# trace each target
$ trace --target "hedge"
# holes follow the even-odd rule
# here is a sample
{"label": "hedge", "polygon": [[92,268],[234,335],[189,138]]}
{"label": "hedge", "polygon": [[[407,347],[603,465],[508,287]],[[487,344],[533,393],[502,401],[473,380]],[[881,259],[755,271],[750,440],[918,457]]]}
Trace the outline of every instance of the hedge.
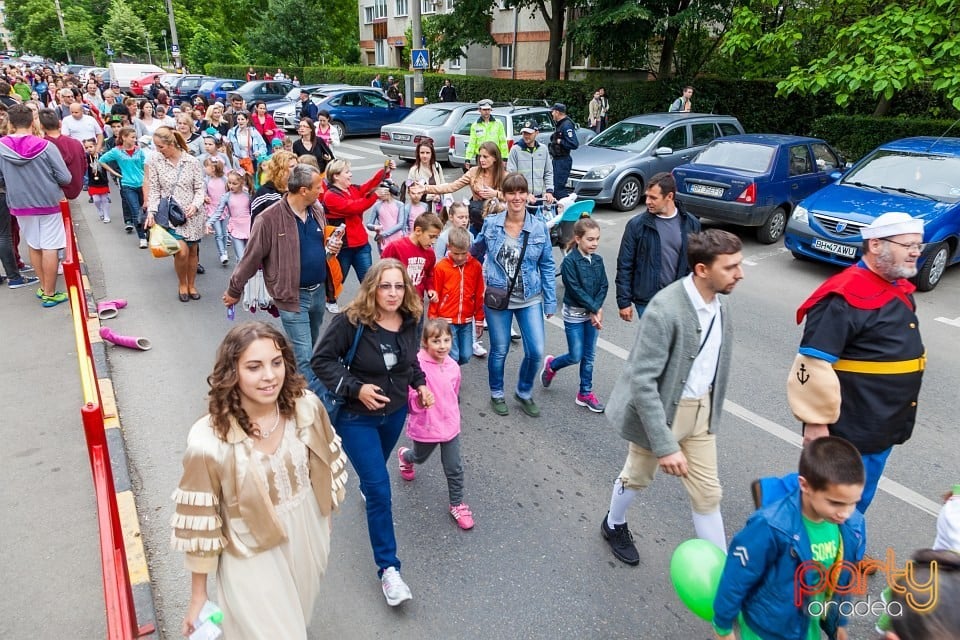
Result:
{"label": "hedge", "polygon": [[[737,116],[747,132],[771,132],[801,135],[816,135],[815,122],[824,117],[841,114],[867,116],[873,113],[877,101],[866,95],[857,96],[848,107],[840,108],[831,95],[777,97],[775,80],[739,80],[700,76],[695,81],[694,107],[701,112],[723,113]],[[435,101],[444,79],[450,79],[456,88],[461,101],[475,101],[485,98],[507,102],[518,99],[548,103],[561,102],[566,104],[572,118],[582,124],[586,124],[589,100],[600,82],[596,77],[586,81],[552,81],[499,79],[488,77],[424,73],[424,90],[428,101]],[[651,81],[609,81],[604,83],[610,103],[610,123],[635,114],[666,111],[669,105],[680,93],[684,82],[677,80]],[[288,68],[283,71],[290,77],[297,76],[302,83],[342,83],[366,86],[378,72],[384,79],[390,75],[402,77],[412,72],[407,70],[365,66]],[[957,113],[939,95],[928,91],[916,90],[899,94],[893,106],[892,114],[944,116]],[[209,64],[205,68],[208,74],[223,77],[244,78],[249,66]],[[838,135],[842,134],[845,141],[855,135],[851,129],[839,128],[821,136],[840,147]],[[255,66],[258,76],[277,67]],[[845,152],[853,154],[863,146],[850,143]],[[870,143],[860,154],[877,145]]]}
{"label": "hedge", "polygon": [[[828,140],[844,157],[848,161],[856,161],[878,146],[887,142],[905,137],[920,136],[942,136],[955,121],[945,120],[913,118],[833,115],[819,118],[813,122],[812,135]],[[954,135],[960,135],[960,131],[954,130]]]}

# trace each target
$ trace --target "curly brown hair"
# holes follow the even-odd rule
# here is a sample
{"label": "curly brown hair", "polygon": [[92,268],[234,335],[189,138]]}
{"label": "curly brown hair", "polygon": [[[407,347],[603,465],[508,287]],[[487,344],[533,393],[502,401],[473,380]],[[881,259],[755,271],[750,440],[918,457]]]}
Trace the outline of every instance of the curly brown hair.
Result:
{"label": "curly brown hair", "polygon": [[399,311],[403,315],[411,316],[418,321],[423,312],[422,301],[401,262],[392,258],[380,260],[367,271],[356,296],[343,310],[352,325],[357,326],[361,322],[368,327],[373,328],[379,315],[376,296],[381,276],[387,270],[395,269],[401,271],[406,289]]}
{"label": "curly brown hair", "polygon": [[261,175],[260,180],[261,184],[268,182],[272,182],[275,188],[279,191],[283,193],[287,192],[287,182],[291,171],[289,167],[290,162],[298,158],[293,152],[280,150],[276,152],[260,166]]}
{"label": "curly brown hair", "polygon": [[282,416],[288,419],[294,415],[296,399],[303,395],[307,386],[306,381],[297,368],[295,356],[287,339],[275,326],[262,322],[247,322],[231,328],[219,346],[213,371],[206,380],[210,387],[208,407],[212,427],[217,436],[224,440],[231,425],[231,418],[236,420],[247,435],[254,435],[255,430],[242,406],[238,383],[237,367],[241,356],[252,343],[260,338],[272,340],[281,353],[284,362],[285,374],[278,400],[279,409]]}

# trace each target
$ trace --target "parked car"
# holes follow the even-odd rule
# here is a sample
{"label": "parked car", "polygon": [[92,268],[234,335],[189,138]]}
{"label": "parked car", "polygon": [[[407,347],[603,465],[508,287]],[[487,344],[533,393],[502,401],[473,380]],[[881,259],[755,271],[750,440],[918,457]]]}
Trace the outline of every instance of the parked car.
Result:
{"label": "parked car", "polygon": [[321,90],[333,87],[338,88],[344,88],[350,86],[341,84],[332,85],[328,84],[312,84],[296,87],[287,94],[288,104],[277,108],[272,114],[277,125],[289,131],[295,131],[299,125],[300,113],[299,97],[301,91],[306,90],[313,104],[318,104],[328,95]]}
{"label": "parked car", "polygon": [[582,198],[590,198],[599,203],[610,203],[620,211],[630,211],[644,200],[645,186],[650,177],[661,172],[669,172],[680,165],[688,162],[716,138],[744,133],[743,127],[734,116],[676,112],[632,116],[613,125],[572,153],[573,164],[568,185]]}
{"label": "parked car", "polygon": [[234,91],[230,92],[242,95],[248,107],[258,101],[264,101],[267,107],[267,112],[272,114],[276,109],[287,104],[286,95],[295,88],[291,81],[261,80],[253,80],[245,83]]}
{"label": "parked car", "polygon": [[211,104],[216,101],[226,104],[228,94],[233,92],[245,83],[245,80],[235,79],[208,79],[199,86],[198,93],[204,97]]}
{"label": "parked car", "polygon": [[448,162],[449,150],[448,142],[456,125],[467,111],[476,110],[476,103],[458,102],[443,102],[435,104],[429,104],[419,107],[399,122],[381,127],[379,148],[382,154],[403,160],[416,161],[416,146],[426,137],[433,141],[437,162]]}
{"label": "parked car", "polygon": [[785,135],[748,134],[719,138],[710,143],[691,163],[682,165],[672,170],[677,182],[677,198],[687,211],[699,217],[756,228],[758,240],[766,245],[781,240],[789,216],[798,202],[834,180],[830,175],[843,169],[842,159],[825,141],[815,138]]}
{"label": "parked car", "polygon": [[947,266],[960,261],[960,138],[913,137],[893,141],[880,146],[854,165],[844,176],[799,203],[788,222],[784,242],[794,256],[846,266],[858,260],[862,250],[861,230],[882,213],[900,210],[923,220],[925,248],[917,264],[919,271],[915,279],[918,290],[929,291],[937,286]]}
{"label": "parked car", "polygon": [[382,126],[400,121],[411,112],[411,108],[401,106],[387,99],[380,89],[369,87],[352,87],[330,90],[318,104],[319,109],[328,111],[330,115],[331,125],[337,128],[341,140],[350,135],[378,134]]}
{"label": "parked car", "polygon": [[210,76],[195,74],[181,75],[177,80],[169,85],[169,88],[171,97],[179,101],[191,101],[199,92],[200,86],[207,80],[216,79]]}
{"label": "parked car", "polygon": [[150,64],[130,63],[110,63],[108,66],[111,82],[117,82],[121,90],[129,91],[137,95],[142,95],[143,91],[143,86],[138,83],[137,88],[134,87],[133,82],[142,79],[146,76],[151,76],[148,85],[153,82],[157,75],[165,73],[165,70],[158,66]]}
{"label": "parked car", "polygon": [[[533,121],[538,124],[540,132],[537,139],[543,144],[547,144],[551,135],[556,129],[549,106],[521,106],[508,105],[494,107],[491,115],[503,124],[506,132],[508,149],[522,138],[521,130],[525,122]],[[449,141],[448,160],[452,165],[458,167],[463,166],[466,160],[465,156],[471,124],[480,117],[475,105],[472,110],[465,112],[455,127]],[[578,141],[581,146],[597,135],[593,130],[575,124]]]}

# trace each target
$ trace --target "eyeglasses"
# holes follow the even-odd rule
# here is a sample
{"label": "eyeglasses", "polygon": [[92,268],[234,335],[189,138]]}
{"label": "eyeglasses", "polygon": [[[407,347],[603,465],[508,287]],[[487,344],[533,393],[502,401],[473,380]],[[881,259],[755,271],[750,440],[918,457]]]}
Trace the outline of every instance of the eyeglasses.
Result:
{"label": "eyeglasses", "polygon": [[395,291],[404,291],[407,286],[403,283],[379,283],[378,288],[382,291],[387,292],[392,289]]}
{"label": "eyeglasses", "polygon": [[927,245],[923,243],[902,243],[898,241],[893,240],[889,238],[879,238],[881,240],[892,243],[907,249],[912,252],[923,252]]}

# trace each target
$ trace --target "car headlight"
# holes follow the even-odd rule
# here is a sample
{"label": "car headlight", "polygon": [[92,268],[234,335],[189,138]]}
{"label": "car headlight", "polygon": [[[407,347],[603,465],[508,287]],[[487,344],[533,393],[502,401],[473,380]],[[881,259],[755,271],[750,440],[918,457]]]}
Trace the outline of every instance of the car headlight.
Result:
{"label": "car headlight", "polygon": [[603,179],[610,175],[615,170],[615,165],[610,164],[608,165],[604,165],[592,168],[591,170],[584,175],[584,180],[594,180]]}
{"label": "car headlight", "polygon": [[808,210],[802,206],[798,205],[794,210],[791,217],[795,221],[807,224],[809,223],[809,219]]}

